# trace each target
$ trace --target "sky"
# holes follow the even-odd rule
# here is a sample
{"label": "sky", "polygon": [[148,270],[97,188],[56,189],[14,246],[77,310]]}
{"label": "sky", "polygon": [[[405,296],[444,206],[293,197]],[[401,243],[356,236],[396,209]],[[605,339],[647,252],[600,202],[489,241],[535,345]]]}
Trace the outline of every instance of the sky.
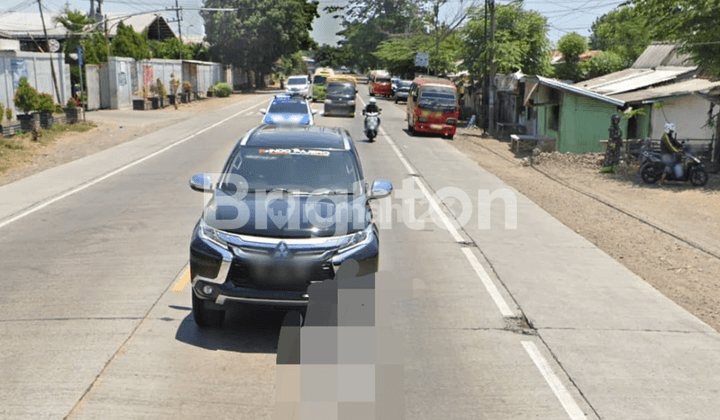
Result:
{"label": "sky", "polygon": [[[590,33],[590,28],[595,19],[611,10],[625,0],[524,0],[524,8],[537,11],[548,18],[549,38],[555,43],[567,33],[576,32],[587,37]],[[196,11],[189,9],[202,7],[203,0],[103,0],[103,13],[118,13],[161,12],[169,19],[176,20],[175,12],[163,12],[166,8],[175,6],[176,2],[185,9],[182,13],[181,27],[183,35],[194,34],[203,34],[203,20]],[[341,29],[338,19],[334,19],[323,10],[325,6],[344,4],[345,0],[320,0],[319,8],[321,17],[315,21],[312,36],[320,44],[337,45],[338,37],[334,34]],[[88,11],[90,7],[90,0],[42,0],[45,10],[54,13],[60,13],[68,4],[72,10]],[[30,12],[38,12],[37,0],[3,0],[0,9],[0,15],[9,11]],[[456,7],[464,1],[467,5],[468,0],[450,0],[449,7]],[[508,4],[511,0],[497,0],[496,5]],[[178,23],[172,22],[171,26],[177,33]]]}

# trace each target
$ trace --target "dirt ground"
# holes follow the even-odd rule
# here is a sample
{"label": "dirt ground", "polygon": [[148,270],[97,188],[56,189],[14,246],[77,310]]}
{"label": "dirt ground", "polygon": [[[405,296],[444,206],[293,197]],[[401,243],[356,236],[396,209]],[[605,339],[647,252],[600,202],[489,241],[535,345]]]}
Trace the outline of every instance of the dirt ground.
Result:
{"label": "dirt ground", "polygon": [[[696,188],[683,184],[669,182],[662,185],[644,186],[637,175],[637,165],[625,164],[618,174],[600,174],[601,155],[544,154],[534,157],[531,165],[527,155],[518,156],[510,150],[510,143],[485,136],[481,129],[460,129],[451,144],[474,159],[483,167],[529,198],[553,216],[623,264],[666,296],[720,332],[720,234],[720,174],[711,174],[707,187]],[[98,127],[85,133],[65,135],[39,151],[35,158],[0,176],[1,185],[131,140],[177,122],[173,107],[149,112],[159,113],[156,124],[121,125],[111,122],[95,122]],[[181,110],[194,112],[221,108],[234,102],[246,99],[248,95],[233,95],[229,98],[219,98],[182,105]],[[89,113],[87,119],[93,122],[93,113]]]}
{"label": "dirt ground", "polygon": [[717,234],[720,230],[720,175],[711,173],[709,183],[701,189],[680,183],[668,182],[662,185],[644,185],[639,177],[637,163],[624,164],[617,174],[600,174],[602,155],[594,154],[577,155],[556,153],[543,153],[533,158],[530,165],[529,153],[519,156],[510,150],[510,143],[485,136],[481,129],[461,129],[452,144],[475,160],[485,169],[494,174],[526,196],[556,218],[607,253],[669,298],[720,332],[720,239]]}

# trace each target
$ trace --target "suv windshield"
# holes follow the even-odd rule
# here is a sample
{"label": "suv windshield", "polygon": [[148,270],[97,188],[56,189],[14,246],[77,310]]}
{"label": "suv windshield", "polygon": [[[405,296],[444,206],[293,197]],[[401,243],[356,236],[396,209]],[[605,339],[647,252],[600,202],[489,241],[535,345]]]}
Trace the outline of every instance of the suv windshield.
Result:
{"label": "suv windshield", "polygon": [[313,79],[313,83],[316,84],[325,84],[327,77],[322,75],[315,75]]}
{"label": "suv windshield", "polygon": [[350,82],[342,82],[344,83],[336,82],[330,82],[327,88],[327,94],[346,95],[352,95],[355,93],[355,89],[354,85]]}
{"label": "suv windshield", "polygon": [[296,148],[292,149],[271,149],[248,147],[243,147],[234,158],[230,171],[233,175],[243,177],[239,179],[225,178],[224,183],[234,183],[241,182],[240,189],[251,191],[269,191],[280,189],[305,193],[316,193],[329,192],[359,194],[360,183],[357,169],[352,153],[345,151],[331,151]]}
{"label": "suv windshield", "polygon": [[307,114],[308,112],[307,106],[303,102],[295,101],[276,101],[271,104],[268,113],[295,114]]}
{"label": "suv windshield", "polygon": [[420,108],[431,109],[435,110],[452,108],[454,110],[457,105],[457,99],[455,90],[450,87],[430,86],[426,86],[421,91],[418,103]]}
{"label": "suv windshield", "polygon": [[288,81],[288,85],[303,85],[307,83],[307,79],[303,78],[289,78]]}
{"label": "suv windshield", "polygon": [[397,87],[400,88],[408,88],[411,86],[412,82],[413,81],[405,81],[401,80],[397,82]]}

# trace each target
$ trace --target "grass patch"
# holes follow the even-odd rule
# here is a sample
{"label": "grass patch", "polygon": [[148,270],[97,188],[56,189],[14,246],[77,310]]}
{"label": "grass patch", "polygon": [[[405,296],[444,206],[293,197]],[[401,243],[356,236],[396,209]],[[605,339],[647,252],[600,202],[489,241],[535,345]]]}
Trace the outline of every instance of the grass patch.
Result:
{"label": "grass patch", "polygon": [[35,157],[44,153],[46,148],[54,143],[57,139],[70,133],[81,133],[86,132],[96,127],[93,123],[79,123],[77,124],[55,124],[51,129],[41,129],[39,141],[32,141],[32,133],[22,133],[10,138],[4,138],[0,137],[0,176],[12,170],[31,164]]}

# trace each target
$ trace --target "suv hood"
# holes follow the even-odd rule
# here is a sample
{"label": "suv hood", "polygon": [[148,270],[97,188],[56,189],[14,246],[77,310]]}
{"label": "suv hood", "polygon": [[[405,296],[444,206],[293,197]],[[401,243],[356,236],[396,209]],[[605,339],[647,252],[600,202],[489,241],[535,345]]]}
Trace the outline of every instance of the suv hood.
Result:
{"label": "suv hood", "polygon": [[370,211],[367,205],[367,196],[363,194],[359,196],[295,195],[277,193],[259,194],[249,193],[239,200],[220,192],[216,192],[213,198],[208,204],[203,215],[203,220],[211,227],[231,233],[265,237],[294,238],[327,237],[344,235],[360,231],[367,227],[370,222]]}

